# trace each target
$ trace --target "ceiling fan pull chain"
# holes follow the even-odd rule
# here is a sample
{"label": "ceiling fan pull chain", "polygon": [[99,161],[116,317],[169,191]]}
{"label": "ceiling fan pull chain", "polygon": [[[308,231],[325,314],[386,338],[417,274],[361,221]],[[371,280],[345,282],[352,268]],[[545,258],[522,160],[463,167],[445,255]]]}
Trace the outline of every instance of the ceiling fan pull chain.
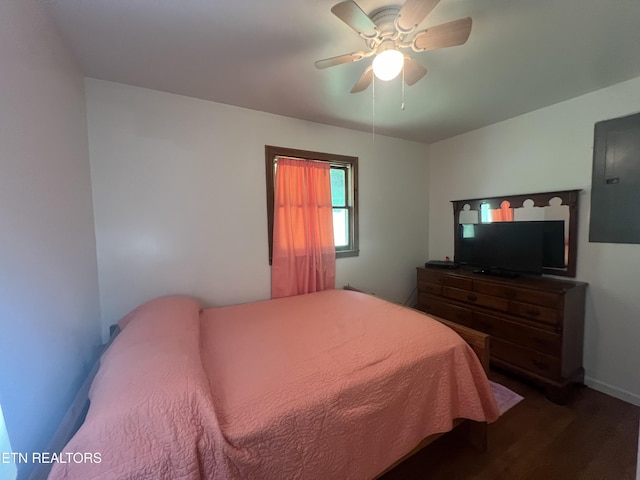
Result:
{"label": "ceiling fan pull chain", "polygon": [[402,95],[401,110],[404,111],[405,109],[405,69],[403,65],[402,72]]}
{"label": "ceiling fan pull chain", "polygon": [[374,144],[375,142],[375,82],[376,84],[375,78],[375,74],[372,79],[372,140]]}

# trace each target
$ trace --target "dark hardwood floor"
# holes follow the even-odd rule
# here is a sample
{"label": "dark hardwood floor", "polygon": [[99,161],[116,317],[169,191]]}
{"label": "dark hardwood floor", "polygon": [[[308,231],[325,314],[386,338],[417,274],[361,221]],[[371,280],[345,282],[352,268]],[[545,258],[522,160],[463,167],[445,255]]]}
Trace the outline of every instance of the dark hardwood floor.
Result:
{"label": "dark hardwood floor", "polygon": [[489,427],[489,444],[487,452],[481,453],[475,450],[454,432],[444,436],[382,477],[385,480],[453,480],[457,479],[518,480],[635,480],[640,408],[585,387],[577,387],[568,406],[556,405],[546,400],[542,392],[535,387],[493,370],[489,378],[504,385],[523,396],[524,400],[514,407]]}

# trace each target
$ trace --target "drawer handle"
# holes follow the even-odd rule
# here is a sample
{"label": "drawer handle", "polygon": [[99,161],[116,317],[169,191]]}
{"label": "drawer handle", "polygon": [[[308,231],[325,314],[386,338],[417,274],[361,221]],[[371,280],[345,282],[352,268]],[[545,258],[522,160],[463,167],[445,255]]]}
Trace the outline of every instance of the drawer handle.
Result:
{"label": "drawer handle", "polygon": [[471,301],[475,301],[477,300],[477,296],[472,294],[468,294],[467,297],[468,300]]}
{"label": "drawer handle", "polygon": [[549,366],[548,364],[539,361],[533,360],[532,361],[532,362],[535,366],[541,370],[546,371],[548,371],[550,367]]}
{"label": "drawer handle", "polygon": [[533,316],[538,316],[540,315],[540,311],[538,310],[526,310],[526,314]]}

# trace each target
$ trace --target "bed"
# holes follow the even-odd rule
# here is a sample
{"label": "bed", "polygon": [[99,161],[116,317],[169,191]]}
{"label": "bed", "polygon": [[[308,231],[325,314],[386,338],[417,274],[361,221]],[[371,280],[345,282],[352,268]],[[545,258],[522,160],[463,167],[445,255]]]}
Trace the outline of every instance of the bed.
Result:
{"label": "bed", "polygon": [[307,295],[204,310],[196,300],[181,296],[163,297],[142,305],[120,321],[121,332],[104,354],[89,394],[91,405],[83,423],[63,451],[67,453],[98,452],[101,461],[56,463],[53,467],[49,479],[165,479],[184,480],[209,479],[374,479],[429,438],[452,429],[462,419],[492,423],[499,415],[483,366],[473,349],[451,329],[421,313],[355,291],[331,290]]}

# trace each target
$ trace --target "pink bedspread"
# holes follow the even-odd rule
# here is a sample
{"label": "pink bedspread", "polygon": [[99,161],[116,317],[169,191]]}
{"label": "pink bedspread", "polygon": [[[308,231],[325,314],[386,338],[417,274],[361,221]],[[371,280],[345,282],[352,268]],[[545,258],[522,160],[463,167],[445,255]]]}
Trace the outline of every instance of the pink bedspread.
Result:
{"label": "pink bedspread", "polygon": [[473,351],[452,330],[418,313],[363,294],[334,290],[307,295],[207,310],[199,315],[197,302],[181,297],[157,299],[129,315],[124,329],[105,356],[91,392],[92,405],[85,423],[66,448],[66,452],[101,452],[101,464],[57,464],[50,479],[134,478],[139,479],[370,479],[413,448],[427,435],[449,430],[455,417],[493,422],[498,416],[498,409],[481,366]]}

